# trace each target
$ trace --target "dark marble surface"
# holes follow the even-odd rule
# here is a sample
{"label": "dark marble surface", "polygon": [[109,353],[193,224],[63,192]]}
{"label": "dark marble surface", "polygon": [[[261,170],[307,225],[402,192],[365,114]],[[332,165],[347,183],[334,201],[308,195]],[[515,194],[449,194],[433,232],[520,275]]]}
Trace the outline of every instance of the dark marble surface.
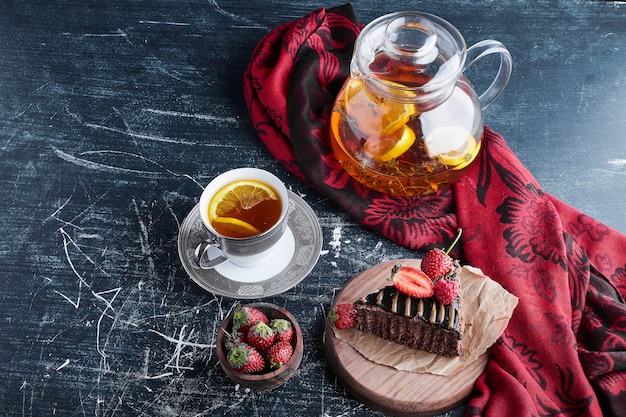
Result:
{"label": "dark marble surface", "polygon": [[[0,335],[0,414],[8,416],[198,416],[211,415],[274,416],[292,414],[319,416],[380,415],[351,398],[331,372],[323,351],[323,319],[334,295],[351,276],[375,264],[412,254],[359,226],[324,198],[288,174],[268,153],[251,127],[242,94],[242,75],[254,46],[269,29],[331,3],[283,1],[157,1],[57,2],[6,0],[0,2],[0,269],[2,277]],[[457,25],[470,45],[487,37],[503,41],[515,59],[513,75],[504,94],[485,113],[486,123],[505,137],[515,152],[548,192],[621,232],[626,232],[626,9],[624,2],[490,0],[433,2],[354,0],[355,13],[364,23],[390,11],[417,9],[437,14]],[[220,368],[214,350],[215,331],[235,300],[207,293],[189,279],[179,262],[176,245],[178,227],[197,201],[203,185],[220,172],[246,164],[274,171],[317,212],[323,231],[322,255],[310,275],[293,289],[265,300],[290,309],[301,321],[306,349],[300,370],[288,384],[268,394],[232,386]],[[467,75],[478,87],[489,79],[491,71],[487,63]],[[462,415],[462,407],[448,414]]]}

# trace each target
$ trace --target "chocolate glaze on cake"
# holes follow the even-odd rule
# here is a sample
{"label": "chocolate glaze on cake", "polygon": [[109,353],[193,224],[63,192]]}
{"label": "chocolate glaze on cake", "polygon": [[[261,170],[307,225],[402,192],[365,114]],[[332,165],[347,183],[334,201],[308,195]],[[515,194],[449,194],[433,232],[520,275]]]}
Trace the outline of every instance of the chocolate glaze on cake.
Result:
{"label": "chocolate glaze on cake", "polygon": [[354,303],[356,311],[357,328],[362,331],[370,333],[388,340],[403,344],[412,348],[423,350],[440,355],[451,357],[460,355],[462,351],[461,341],[464,329],[464,322],[461,309],[461,302],[459,296],[451,305],[442,305],[435,297],[421,298],[410,297],[400,292],[393,286],[387,286],[358,300]]}
{"label": "chocolate glaze on cake", "polygon": [[458,297],[451,305],[444,305],[438,301],[434,297],[424,298],[416,298],[410,297],[400,292],[393,286],[386,286],[378,292],[370,294],[358,301],[362,304],[369,304],[376,305],[386,311],[408,318],[418,317],[427,323],[451,330],[459,330],[459,306]]}

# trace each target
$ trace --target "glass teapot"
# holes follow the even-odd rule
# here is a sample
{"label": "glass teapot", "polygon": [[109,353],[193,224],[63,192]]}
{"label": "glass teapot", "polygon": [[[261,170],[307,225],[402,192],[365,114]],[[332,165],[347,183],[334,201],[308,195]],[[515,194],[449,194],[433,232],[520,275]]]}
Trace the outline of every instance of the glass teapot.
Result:
{"label": "glass teapot", "polygon": [[[399,12],[380,17],[366,26],[357,39],[350,67],[351,73],[337,96],[331,116],[330,131],[331,143],[336,156],[347,172],[359,182],[375,190],[395,195],[416,195],[434,192],[458,180],[480,151],[484,128],[482,111],[497,98],[509,80],[513,62],[509,52],[499,41],[485,40],[467,48],[463,37],[453,25],[436,16],[419,12]],[[492,53],[500,54],[500,67],[491,85],[479,97],[462,72],[481,58]]]}

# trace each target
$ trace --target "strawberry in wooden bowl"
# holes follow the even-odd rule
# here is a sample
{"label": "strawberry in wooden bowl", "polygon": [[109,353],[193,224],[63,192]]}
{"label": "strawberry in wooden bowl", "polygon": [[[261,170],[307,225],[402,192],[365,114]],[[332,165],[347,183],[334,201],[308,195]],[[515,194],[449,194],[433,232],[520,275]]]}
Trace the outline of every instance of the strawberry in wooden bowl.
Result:
{"label": "strawberry in wooden bowl", "polygon": [[239,305],[234,310],[223,322],[218,330],[216,348],[219,361],[226,375],[234,382],[244,387],[260,390],[269,390],[277,387],[288,381],[295,373],[300,365],[303,354],[303,343],[301,329],[295,317],[285,309],[269,303],[253,303],[245,305]]}

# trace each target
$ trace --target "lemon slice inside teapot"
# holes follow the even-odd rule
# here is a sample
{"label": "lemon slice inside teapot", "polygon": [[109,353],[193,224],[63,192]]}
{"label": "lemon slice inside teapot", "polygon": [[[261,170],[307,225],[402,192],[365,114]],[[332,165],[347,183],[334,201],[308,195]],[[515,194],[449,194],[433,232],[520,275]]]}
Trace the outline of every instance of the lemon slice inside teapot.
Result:
{"label": "lemon slice inside teapot", "polygon": [[424,138],[424,146],[429,156],[434,159],[438,159],[442,164],[459,169],[468,165],[474,159],[478,152],[479,147],[474,137],[465,129],[455,126],[441,127],[436,129]]}

